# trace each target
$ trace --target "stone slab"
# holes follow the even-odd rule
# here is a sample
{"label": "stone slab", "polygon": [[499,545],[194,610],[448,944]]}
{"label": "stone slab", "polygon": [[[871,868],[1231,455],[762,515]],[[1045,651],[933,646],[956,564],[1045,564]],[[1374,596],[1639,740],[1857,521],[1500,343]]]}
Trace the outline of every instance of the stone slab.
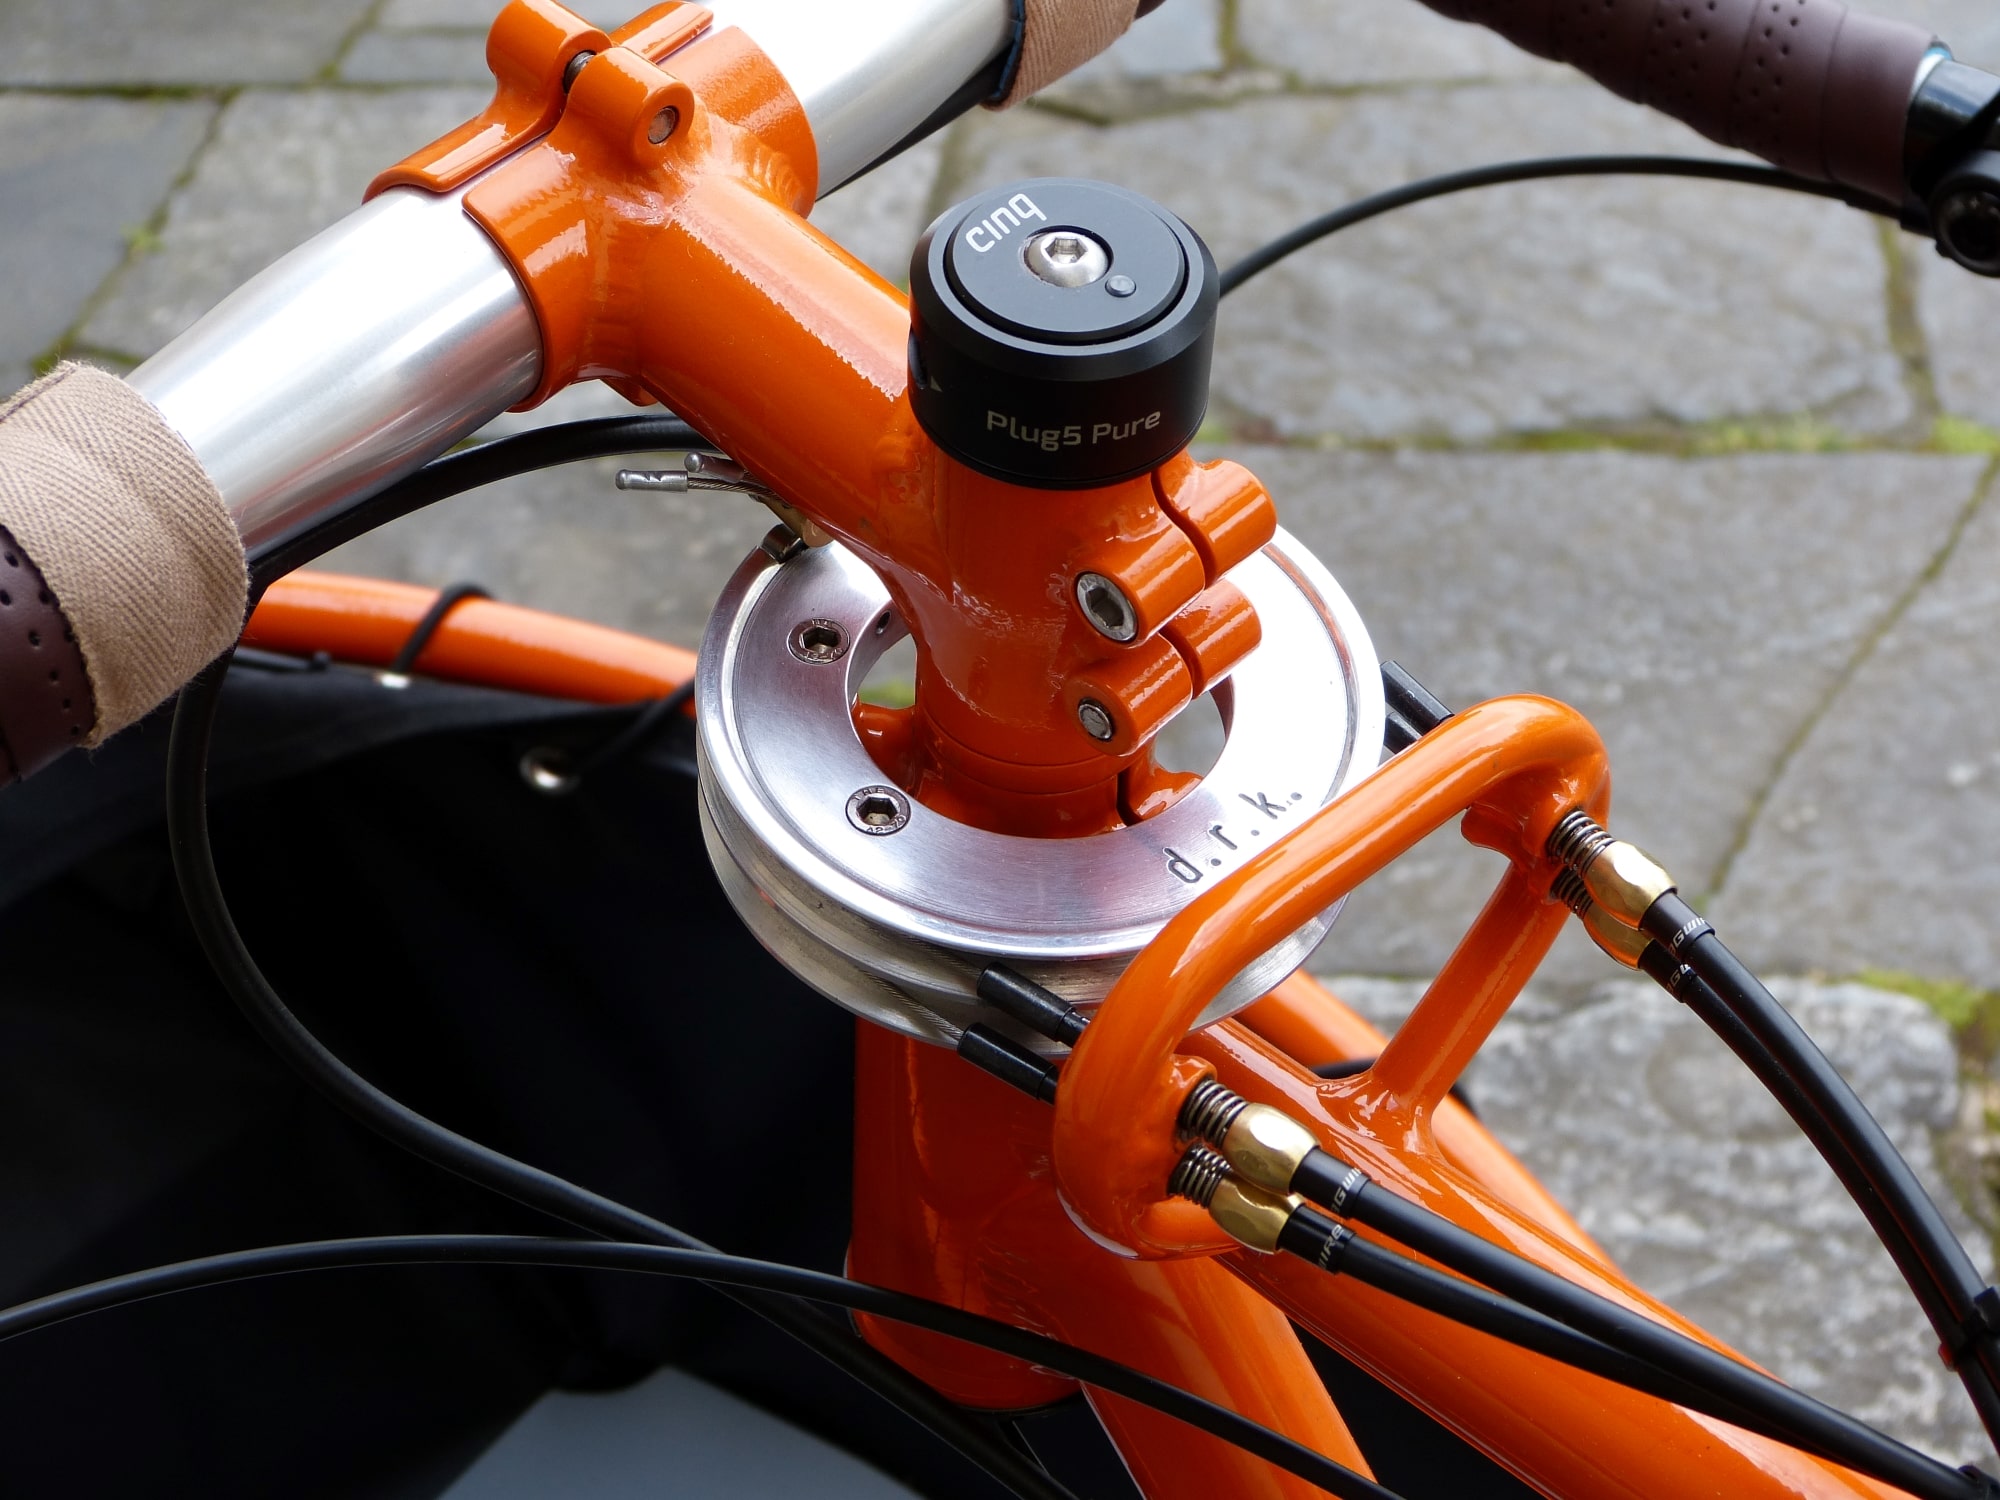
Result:
{"label": "stone slab", "polygon": [[227,106],[191,179],[173,193],[157,251],[133,259],[86,324],[81,340],[89,347],[137,359],[148,356],[256,272],[360,205],[366,185],[378,172],[483,108],[490,91],[463,89],[246,91]]}
{"label": "stone slab", "polygon": [[245,5],[236,0],[12,0],[0,14],[0,84],[165,86],[309,82],[336,63],[345,41],[369,12],[371,0],[287,0]]}
{"label": "stone slab", "polygon": [[99,99],[13,94],[0,97],[0,198],[6,228],[0,235],[0,284],[12,289],[0,302],[0,380],[9,391],[26,378],[34,361],[69,329],[108,275],[117,269],[201,143],[216,110],[209,101]]}
{"label": "stone slab", "polygon": [[[1799,1387],[1953,1463],[1993,1460],[1968,1401],[1935,1356],[1935,1338],[1892,1263],[1829,1170],[1756,1081],[1694,1017],[1645,980],[1625,980],[1602,986],[1580,1007],[1556,1007],[1525,996],[1477,1056],[1467,1083],[1479,1114],[1639,1285]],[[1958,1060],[1946,1027],[1917,1000],[1868,987],[1779,981],[1772,988],[1840,1068],[1919,1174],[1982,1269],[1990,1270],[1991,1244],[1958,1207],[1934,1142],[1959,1116]],[[1420,985],[1335,977],[1335,992],[1392,1032],[1422,991]]]}
{"label": "stone slab", "polygon": [[[1551,455],[1362,454],[1232,445],[1230,453],[1257,473],[1275,497],[1282,522],[1324,561],[1358,606],[1379,654],[1397,660],[1453,707],[1511,693],[1543,693],[1579,707],[1603,733],[1612,759],[1615,830],[1650,849],[1698,898],[1711,882],[1792,740],[1828,696],[1855,651],[1932,559],[1979,480],[1983,460],[1882,454],[1754,455],[1688,461],[1613,451]],[[1442,963],[1498,876],[1497,856],[1474,849],[1449,827],[1355,895],[1315,962],[1347,972],[1430,974]],[[1566,986],[1601,979],[1611,964],[1572,927],[1544,973]]]}
{"label": "stone slab", "polygon": [[1872,966],[2000,988],[2000,739],[2000,512],[1989,495],[1945,566],[1855,673],[1776,782],[1714,908],[1713,921],[1746,959],[1777,970],[1849,973]]}
{"label": "stone slab", "polygon": [[1175,0],[1137,21],[1113,46],[1069,75],[1070,80],[1086,82],[1117,78],[1156,78],[1220,70],[1225,61],[1222,45],[1223,16],[1220,0]]}
{"label": "stone slab", "polygon": [[1928,28],[1950,46],[1957,60],[1985,69],[2000,69],[2000,11],[1986,0],[1870,0],[1865,10]]}
{"label": "stone slab", "polygon": [[1913,263],[1920,312],[1940,405],[1946,413],[2000,429],[2000,362],[1994,355],[2000,344],[2000,282],[1977,276],[1938,256],[1929,243],[1909,236],[1905,241],[1905,252]]}
{"label": "stone slab", "polygon": [[[376,17],[376,27],[387,30],[471,30],[483,34],[503,6],[498,0],[386,0]],[[585,7],[571,6],[581,14]]]}
{"label": "stone slab", "polygon": [[345,81],[357,83],[450,83],[491,86],[492,76],[485,59],[485,30],[428,31],[375,29],[360,36],[342,61],[340,76]]}
{"label": "stone slab", "polygon": [[1446,80],[1568,77],[1567,70],[1527,54],[1485,28],[1449,20],[1408,0],[1344,0],[1332,5],[1319,0],[1238,0],[1236,19],[1237,43],[1249,60],[1280,72],[1296,84],[1309,87],[1346,87]]}
{"label": "stone slab", "polygon": [[[1666,423],[1725,423],[1807,411],[1843,429],[1880,434],[1913,415],[1887,331],[1885,265],[1873,220],[1837,205],[1719,184],[1624,179],[1516,185],[1420,206],[1359,227],[1274,269],[1224,303],[1218,330],[1215,412],[1240,434],[1475,443],[1525,431]],[[1716,152],[1690,132],[1584,85],[1516,83],[1340,98],[1272,98],[1102,128],[1022,110],[961,126],[952,196],[1027,176],[1083,173],[1122,183],[1173,207],[1207,238],[1222,264],[1333,205],[1432,173],[1501,158],[1586,151]]]}

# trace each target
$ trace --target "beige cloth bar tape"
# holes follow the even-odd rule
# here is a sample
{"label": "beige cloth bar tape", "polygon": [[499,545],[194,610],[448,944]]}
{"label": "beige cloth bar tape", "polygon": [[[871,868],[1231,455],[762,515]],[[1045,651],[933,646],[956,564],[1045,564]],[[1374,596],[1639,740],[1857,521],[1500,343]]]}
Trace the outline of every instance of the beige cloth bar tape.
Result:
{"label": "beige cloth bar tape", "polygon": [[1138,8],[1138,0],[1024,0],[1023,33],[1020,56],[1007,91],[996,107],[1005,108],[1021,101],[1103,52],[1130,28]]}
{"label": "beige cloth bar tape", "polygon": [[[0,404],[0,525],[46,586],[79,651],[95,713],[71,743],[97,744],[167,699],[235,640],[243,625],[249,585],[244,550],[222,498],[185,442],[147,401],[123,381],[99,370],[70,362]],[[0,640],[0,658],[12,653],[13,672],[0,670],[0,735],[11,748],[16,774],[25,775],[48,756],[26,753],[14,742],[36,718],[36,709],[19,701],[21,651],[43,649],[22,640]]]}

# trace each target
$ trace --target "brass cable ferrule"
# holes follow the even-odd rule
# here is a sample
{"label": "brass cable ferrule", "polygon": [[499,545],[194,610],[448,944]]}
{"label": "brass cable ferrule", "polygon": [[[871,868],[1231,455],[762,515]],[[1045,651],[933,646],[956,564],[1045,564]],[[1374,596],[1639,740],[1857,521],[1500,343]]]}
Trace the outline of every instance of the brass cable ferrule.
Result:
{"label": "brass cable ferrule", "polygon": [[1213,1079],[1205,1079],[1191,1091],[1178,1118],[1182,1131],[1219,1149],[1233,1171],[1250,1182],[1277,1194],[1288,1193],[1299,1166],[1320,1144],[1306,1127],[1276,1108],[1247,1101]]}
{"label": "brass cable ferrule", "polygon": [[1185,1154],[1169,1182],[1170,1191],[1200,1204],[1226,1233],[1248,1248],[1265,1254],[1276,1253],[1285,1226],[1304,1203],[1298,1196],[1273,1192],[1231,1174],[1227,1160],[1209,1146],[1195,1145]]}
{"label": "brass cable ferrule", "polygon": [[1237,1115],[1220,1144],[1221,1151],[1237,1174],[1250,1182],[1276,1193],[1288,1193],[1300,1164],[1320,1145],[1307,1128],[1275,1108],[1253,1103]]}
{"label": "brass cable ferrule", "polygon": [[[1587,814],[1578,809],[1565,816],[1551,833],[1545,851],[1572,872],[1595,907],[1623,926],[1635,929],[1660,897],[1677,888],[1677,883],[1667,871],[1635,845],[1613,838]],[[1551,892],[1583,913],[1562,887],[1566,884],[1560,877]]]}

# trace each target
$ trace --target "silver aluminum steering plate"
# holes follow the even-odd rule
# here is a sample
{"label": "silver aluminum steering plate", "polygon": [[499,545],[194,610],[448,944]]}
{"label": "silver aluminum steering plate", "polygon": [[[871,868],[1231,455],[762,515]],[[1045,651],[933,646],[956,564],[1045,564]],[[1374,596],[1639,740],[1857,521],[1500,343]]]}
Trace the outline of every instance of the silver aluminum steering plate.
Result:
{"label": "silver aluminum steering plate", "polygon": [[[1376,769],[1385,719],[1378,661],[1360,618],[1330,574],[1285,532],[1229,575],[1258,611],[1263,641],[1214,692],[1228,735],[1219,759],[1194,791],[1146,822],[1085,838],[1032,840],[959,824],[889,787],[855,730],[851,705],[873,665],[907,630],[875,573],[837,543],[803,552],[780,565],[760,550],[743,563],[722,594],[702,644],[697,679],[700,809],[710,856],[737,912],[768,950],[822,993],[866,1017],[927,1040],[951,1044],[963,1028],[981,1019],[1044,1051],[1053,1050],[974,998],[975,978],[988,963],[1002,960],[1085,1009],[1101,999],[1135,954],[1185,905]],[[1332,924],[1336,905],[1249,965],[1204,1012],[1205,1025],[1256,999],[1303,961]],[[801,626],[845,636],[846,650],[821,660],[796,649]]]}

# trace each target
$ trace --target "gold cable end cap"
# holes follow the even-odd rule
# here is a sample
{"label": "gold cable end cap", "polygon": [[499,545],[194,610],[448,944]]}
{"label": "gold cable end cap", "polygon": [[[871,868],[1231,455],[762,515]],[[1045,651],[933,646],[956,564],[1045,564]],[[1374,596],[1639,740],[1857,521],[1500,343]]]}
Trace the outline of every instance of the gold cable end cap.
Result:
{"label": "gold cable end cap", "polygon": [[1218,1184],[1208,1206],[1210,1214],[1224,1231],[1250,1249],[1267,1254],[1277,1251],[1281,1233],[1292,1216],[1302,1205],[1303,1200],[1296,1195],[1275,1193],[1250,1182],[1231,1177]]}
{"label": "gold cable end cap", "polygon": [[1298,1167],[1320,1144],[1306,1127],[1271,1106],[1252,1103],[1240,1111],[1228,1126],[1219,1145],[1235,1172],[1250,1182],[1277,1194],[1288,1193]]}

